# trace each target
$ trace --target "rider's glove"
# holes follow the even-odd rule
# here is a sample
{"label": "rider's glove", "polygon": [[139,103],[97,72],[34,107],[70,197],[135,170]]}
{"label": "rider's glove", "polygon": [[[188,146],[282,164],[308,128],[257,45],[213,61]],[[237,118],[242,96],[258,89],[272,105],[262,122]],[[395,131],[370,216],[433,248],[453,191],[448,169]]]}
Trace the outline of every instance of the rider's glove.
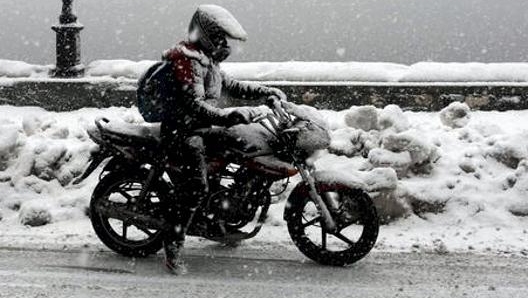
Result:
{"label": "rider's glove", "polygon": [[242,111],[235,110],[231,112],[230,112],[227,117],[227,126],[233,126],[239,124],[247,124],[251,123],[250,116],[245,113],[240,112]]}
{"label": "rider's glove", "polygon": [[280,100],[279,99],[277,96],[273,95],[272,95],[270,96],[266,99],[266,104],[269,108],[273,109],[274,107],[275,102]]}

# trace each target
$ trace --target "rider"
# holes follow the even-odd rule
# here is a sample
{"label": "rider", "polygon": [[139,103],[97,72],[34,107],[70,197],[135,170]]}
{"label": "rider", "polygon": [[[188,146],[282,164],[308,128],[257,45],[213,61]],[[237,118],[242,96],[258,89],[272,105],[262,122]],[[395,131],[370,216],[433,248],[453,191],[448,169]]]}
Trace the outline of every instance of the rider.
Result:
{"label": "rider", "polygon": [[249,123],[249,116],[236,109],[230,112],[207,103],[209,99],[218,99],[223,91],[236,98],[256,98],[276,96],[280,99],[286,99],[285,95],[281,90],[252,83],[236,81],[220,70],[219,63],[225,60],[231,52],[228,40],[246,40],[247,34],[237,20],[224,8],[214,5],[200,5],[193,16],[188,29],[188,38],[163,54],[163,59],[171,61],[174,81],[171,96],[163,103],[161,127],[162,140],[169,156],[169,164],[180,162],[183,177],[188,177],[187,190],[170,216],[172,229],[168,232],[164,241],[165,263],[168,269],[175,274],[181,273],[185,268],[181,259],[181,253],[187,228],[192,219],[194,212],[200,203],[208,194],[208,187],[204,140],[194,132],[196,129],[209,128],[213,125],[226,126]]}

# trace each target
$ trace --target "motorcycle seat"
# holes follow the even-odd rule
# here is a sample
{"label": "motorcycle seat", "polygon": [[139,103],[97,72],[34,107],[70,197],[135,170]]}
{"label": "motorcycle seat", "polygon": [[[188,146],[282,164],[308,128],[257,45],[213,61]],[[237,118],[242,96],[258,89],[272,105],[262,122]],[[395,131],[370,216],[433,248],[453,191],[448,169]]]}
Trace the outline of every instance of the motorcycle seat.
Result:
{"label": "motorcycle seat", "polygon": [[145,123],[139,124],[129,123],[118,120],[109,120],[104,118],[96,120],[96,124],[102,136],[120,142],[141,145],[149,144],[152,145],[159,144],[160,140],[160,123]]}

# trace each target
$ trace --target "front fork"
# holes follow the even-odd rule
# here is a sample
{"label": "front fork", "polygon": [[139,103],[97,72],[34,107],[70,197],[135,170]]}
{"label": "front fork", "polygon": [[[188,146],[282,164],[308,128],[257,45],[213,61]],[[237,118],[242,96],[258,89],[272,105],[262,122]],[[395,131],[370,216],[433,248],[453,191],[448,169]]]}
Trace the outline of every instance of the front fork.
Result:
{"label": "front fork", "polygon": [[333,233],[337,231],[337,227],[335,222],[332,217],[325,202],[318,193],[315,185],[315,181],[313,177],[304,166],[299,165],[297,168],[299,169],[299,172],[303,180],[308,183],[309,189],[309,196],[319,209],[323,218],[323,224],[326,231],[330,233]]}

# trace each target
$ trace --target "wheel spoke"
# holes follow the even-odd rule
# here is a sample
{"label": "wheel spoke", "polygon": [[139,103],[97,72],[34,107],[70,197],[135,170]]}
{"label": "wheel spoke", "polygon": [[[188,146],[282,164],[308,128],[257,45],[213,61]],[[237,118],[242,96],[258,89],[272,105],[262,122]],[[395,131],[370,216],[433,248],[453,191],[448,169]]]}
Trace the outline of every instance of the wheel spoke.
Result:
{"label": "wheel spoke", "polygon": [[146,234],[150,237],[151,236],[155,234],[149,230],[149,229],[137,226],[135,226],[136,228],[140,230]]}
{"label": "wheel spoke", "polygon": [[352,246],[356,245],[354,244],[356,243],[352,241],[339,232],[338,232],[334,234],[334,236],[346,243]]}
{"label": "wheel spoke", "polygon": [[322,234],[322,249],[326,249],[327,235],[327,234],[324,228],[323,227],[321,228]]}
{"label": "wheel spoke", "polygon": [[123,220],[122,229],[122,236],[125,240],[127,237],[127,230],[129,226],[130,225],[127,225]]}
{"label": "wheel spoke", "polygon": [[302,225],[302,228],[305,228],[318,222],[321,220],[321,216],[319,216],[307,222]]}
{"label": "wheel spoke", "polygon": [[128,183],[124,185],[120,188],[125,191],[130,191],[139,190],[140,188],[136,186],[135,188],[133,184],[134,183]]}
{"label": "wheel spoke", "polygon": [[133,197],[125,191],[121,189],[120,188],[119,193],[129,201],[133,200]]}

